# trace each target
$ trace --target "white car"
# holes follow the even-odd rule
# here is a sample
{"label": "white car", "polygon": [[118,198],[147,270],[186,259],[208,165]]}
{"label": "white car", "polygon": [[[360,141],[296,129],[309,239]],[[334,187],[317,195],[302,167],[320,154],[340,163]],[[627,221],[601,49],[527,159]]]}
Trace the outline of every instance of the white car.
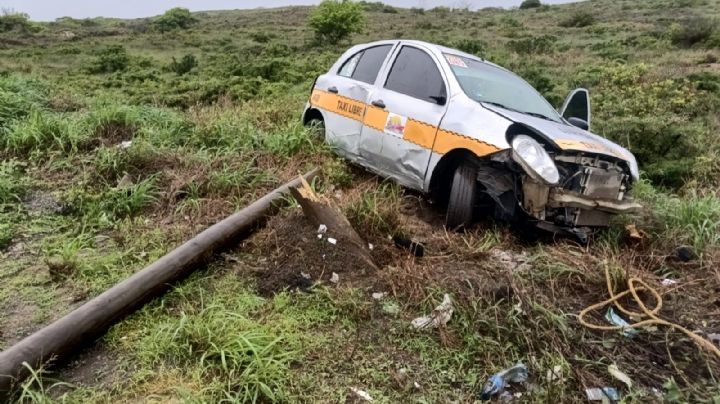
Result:
{"label": "white car", "polygon": [[607,226],[612,215],[636,211],[641,208],[628,194],[640,174],[636,160],[628,150],[602,137],[589,132],[590,118],[589,93],[584,89],[573,90],[559,113],[528,83],[508,70],[475,56],[434,44],[407,40],[388,40],[354,46],[343,54],[327,73],[317,77],[303,115],[303,122],[324,128],[325,140],[342,156],[374,172],[447,203],[446,225],[452,229],[468,225],[478,213],[510,221],[528,220],[549,231],[571,233],[582,237],[593,227]]}

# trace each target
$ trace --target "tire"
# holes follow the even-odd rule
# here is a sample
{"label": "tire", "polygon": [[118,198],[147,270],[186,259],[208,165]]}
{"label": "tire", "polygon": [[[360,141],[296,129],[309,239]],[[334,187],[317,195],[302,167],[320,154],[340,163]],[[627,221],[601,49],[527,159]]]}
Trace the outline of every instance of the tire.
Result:
{"label": "tire", "polygon": [[456,169],[453,175],[452,185],[450,191],[446,217],[446,228],[453,230],[459,230],[471,225],[477,194],[477,169],[466,163],[462,163]]}

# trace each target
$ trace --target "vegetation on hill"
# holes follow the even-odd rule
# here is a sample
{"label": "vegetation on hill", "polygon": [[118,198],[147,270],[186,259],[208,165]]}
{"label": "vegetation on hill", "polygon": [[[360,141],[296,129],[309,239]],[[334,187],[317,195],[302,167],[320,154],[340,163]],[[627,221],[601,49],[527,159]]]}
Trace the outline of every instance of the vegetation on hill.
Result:
{"label": "vegetation on hill", "polygon": [[[530,401],[584,401],[584,387],[617,386],[628,401],[652,401],[656,392],[670,402],[717,400],[719,364],[680,333],[669,329],[645,330],[634,339],[583,329],[575,317],[582,308],[606,298],[605,267],[619,292],[630,276],[641,276],[663,291],[663,317],[704,333],[719,333],[718,304],[720,249],[720,68],[719,0],[603,0],[511,10],[402,9],[369,2],[358,3],[327,1],[322,6],[195,13],[175,8],[158,17],[130,20],[65,18],[37,24],[18,14],[0,16],[0,335],[2,349],[163,255],[188,237],[312,166],[322,166],[327,180],[317,188],[336,199],[355,227],[374,245],[383,270],[377,274],[341,273],[338,285],[329,282],[315,234],[294,208],[287,208],[261,232],[117,326],[74,364],[19,387],[21,401],[130,401],[142,399],[197,401],[342,401],[354,395],[350,388],[365,389],[379,402],[471,402],[488,376],[521,360],[531,369],[531,385],[514,388]],[[417,196],[339,160],[298,120],[314,78],[330,66],[349,44],[389,38],[412,38],[452,46],[488,59],[519,73],[558,107],[571,88],[589,87],[593,105],[593,130],[629,148],[639,159],[643,178],[633,191],[648,208],[639,217],[624,217],[584,248],[567,240],[531,244],[499,223],[483,222],[466,234],[447,234],[431,220],[439,214]],[[409,320],[434,308],[450,292],[457,306],[445,329],[419,332],[409,329]],[[267,277],[300,268],[322,282],[306,294],[267,289]],[[387,235],[405,233],[427,243],[427,257],[417,259],[394,247]],[[629,389],[607,373],[613,362],[634,380]],[[698,257],[684,263],[675,248],[687,245]],[[635,224],[642,234],[640,242],[627,238],[626,224]],[[677,286],[662,287],[662,279],[676,280]],[[386,292],[384,300],[372,299],[371,292]]]}

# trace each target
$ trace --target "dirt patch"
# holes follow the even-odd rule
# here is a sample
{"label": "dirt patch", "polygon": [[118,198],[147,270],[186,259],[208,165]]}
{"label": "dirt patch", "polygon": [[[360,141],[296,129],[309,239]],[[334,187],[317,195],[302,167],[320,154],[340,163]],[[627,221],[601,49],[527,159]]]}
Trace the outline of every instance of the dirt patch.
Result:
{"label": "dirt patch", "polygon": [[123,142],[132,140],[137,130],[137,127],[118,122],[108,122],[98,126],[95,132],[95,137],[98,143],[107,146],[117,145]]}
{"label": "dirt patch", "polygon": [[33,332],[37,326],[32,319],[38,309],[34,304],[19,303],[12,303],[1,312],[2,324],[0,327],[0,348],[6,348],[14,344]]}
{"label": "dirt patch", "polygon": [[52,195],[52,193],[40,190],[31,191],[25,198],[24,203],[29,215],[34,216],[41,216],[47,214],[59,214],[63,212],[63,207],[59,201]]}
{"label": "dirt patch", "polygon": [[[302,214],[298,209],[288,214],[274,217],[268,224],[259,241],[260,248],[268,252],[269,258],[268,270],[258,273],[258,292],[265,297],[283,290],[307,290],[312,284],[319,282],[351,284],[355,286],[369,285],[374,282],[371,269],[359,261],[344,246],[349,242],[341,237],[330,233],[319,234],[317,230]],[[373,248],[373,256],[380,254],[380,249]],[[333,274],[338,274],[334,279]]]}
{"label": "dirt patch", "polygon": [[[90,387],[102,389],[109,389],[122,374],[118,369],[119,359],[101,342],[92,345],[88,348],[82,351],[71,361],[64,366],[57,370],[56,374],[51,374],[50,377],[79,387]],[[51,391],[59,395],[68,389],[57,389]]]}

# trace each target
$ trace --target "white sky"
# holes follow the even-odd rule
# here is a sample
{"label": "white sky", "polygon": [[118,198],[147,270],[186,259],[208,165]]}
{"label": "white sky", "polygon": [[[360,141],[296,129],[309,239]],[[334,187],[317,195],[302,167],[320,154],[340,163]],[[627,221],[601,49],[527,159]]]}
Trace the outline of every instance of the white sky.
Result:
{"label": "white sky", "polygon": [[[8,9],[29,14],[32,20],[41,21],[51,21],[59,17],[68,16],[75,18],[106,17],[133,18],[157,15],[172,7],[184,7],[194,11],[236,9],[247,9],[261,7],[275,7],[291,5],[302,5],[317,4],[320,0],[125,0],[121,1],[103,0],[0,0],[0,9]],[[481,8],[486,7],[511,7],[519,5],[522,0],[384,0],[385,3],[400,7],[421,7],[430,8],[438,6]],[[574,0],[541,0],[545,3],[552,4],[572,2]]]}

